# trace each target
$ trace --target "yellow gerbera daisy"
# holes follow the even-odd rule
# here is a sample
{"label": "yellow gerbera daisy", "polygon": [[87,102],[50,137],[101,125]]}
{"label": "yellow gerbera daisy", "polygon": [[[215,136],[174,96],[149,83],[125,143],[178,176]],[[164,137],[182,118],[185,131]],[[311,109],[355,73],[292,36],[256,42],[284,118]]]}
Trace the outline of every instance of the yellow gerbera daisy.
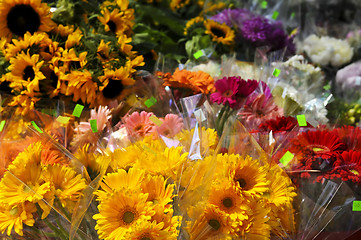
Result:
{"label": "yellow gerbera daisy", "polygon": [[173,193],[175,189],[175,184],[168,184],[167,186],[167,181],[165,180],[163,176],[152,176],[148,175],[141,183],[141,188],[143,193],[147,193],[149,194],[147,200],[147,201],[151,201],[154,205],[154,206],[158,208],[158,207],[162,208],[164,212],[169,212],[172,207],[172,205],[170,204],[175,196]]}
{"label": "yellow gerbera daisy", "polygon": [[181,224],[182,224],[182,217],[180,216],[175,216],[172,208],[170,211],[166,212],[161,208],[155,208],[155,213],[152,217],[150,221],[150,222],[154,222],[163,224],[161,230],[167,232],[170,237],[170,239],[178,237]]}
{"label": "yellow gerbera daisy", "polygon": [[132,229],[124,239],[135,240],[150,240],[155,239],[160,240],[177,239],[177,236],[176,238],[172,238],[172,236],[167,232],[169,231],[164,231],[162,230],[164,223],[158,223],[154,221],[153,222],[147,221],[145,221],[141,224],[133,227]]}
{"label": "yellow gerbera daisy", "polygon": [[119,191],[112,194],[107,198],[101,201],[98,207],[99,213],[93,216],[97,223],[95,227],[97,231],[100,238],[105,239],[126,239],[125,236],[131,231],[133,226],[138,226],[142,224],[146,221],[150,220],[151,216],[156,212],[150,207],[152,203],[146,201],[147,195],[142,193],[134,194]]}
{"label": "yellow gerbera daisy", "polygon": [[67,166],[63,166],[58,164],[53,165],[48,165],[45,167],[43,176],[45,181],[51,183],[52,190],[54,194],[60,201],[63,207],[67,208],[71,213],[76,203],[83,195],[82,191],[88,186],[85,181],[80,174],[78,174],[71,168]]}
{"label": "yellow gerbera daisy", "polygon": [[226,45],[232,45],[234,42],[235,34],[233,30],[224,23],[222,24],[216,22],[212,20],[208,19],[204,23],[206,30],[205,29],[205,34],[207,34],[211,36],[212,37],[212,41]]}
{"label": "yellow gerbera daisy", "polygon": [[3,0],[0,4],[0,37],[12,38],[13,35],[22,36],[27,32],[29,32],[32,34],[38,31],[46,32],[51,30],[55,24],[51,19],[51,14],[49,6],[45,3],[42,3],[41,0]]}
{"label": "yellow gerbera daisy", "polygon": [[102,200],[106,198],[108,194],[117,191],[130,192],[140,193],[139,185],[142,181],[144,177],[144,170],[132,168],[130,168],[128,172],[123,169],[119,169],[116,173],[110,173],[106,175],[100,185],[102,189],[97,191],[96,194],[98,196],[98,200]]}
{"label": "yellow gerbera daisy", "polygon": [[195,221],[189,232],[190,234],[190,239],[204,240],[209,239],[223,239],[227,236],[225,235],[230,233],[230,226],[227,225],[227,216],[221,211],[213,205],[208,205],[201,216],[197,219]]}
{"label": "yellow gerbera daisy", "polygon": [[10,236],[13,228],[15,232],[21,236],[23,236],[23,224],[25,224],[29,226],[33,226],[35,222],[32,213],[36,212],[36,208],[34,204],[32,203],[27,202],[27,203],[17,205],[17,206],[0,205],[0,229],[1,233],[3,233],[7,230],[7,235]]}
{"label": "yellow gerbera daisy", "polygon": [[36,203],[41,200],[46,193],[50,190],[50,182],[45,182],[42,178],[41,155],[42,148],[41,143],[39,142],[31,145],[17,156],[13,163],[9,165],[8,170],[4,175],[0,182],[0,203],[12,206],[28,202]]}
{"label": "yellow gerbera daisy", "polygon": [[39,81],[46,79],[44,75],[40,70],[44,62],[39,60],[39,55],[34,53],[31,57],[28,51],[26,54],[22,52],[15,57],[10,59],[10,65],[9,67],[10,73],[6,74],[6,78],[10,83],[10,87],[17,91],[21,92],[23,91],[30,96],[34,96],[34,93],[40,91],[39,86]]}

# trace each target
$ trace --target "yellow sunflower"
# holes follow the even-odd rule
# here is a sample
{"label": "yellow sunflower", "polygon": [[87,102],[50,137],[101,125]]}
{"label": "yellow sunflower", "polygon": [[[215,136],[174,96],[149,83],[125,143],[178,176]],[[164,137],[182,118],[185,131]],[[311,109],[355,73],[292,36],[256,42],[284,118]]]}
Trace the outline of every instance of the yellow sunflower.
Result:
{"label": "yellow sunflower", "polygon": [[230,233],[231,230],[229,225],[227,223],[227,215],[221,211],[213,205],[208,205],[205,209],[202,215],[201,215],[196,219],[189,232],[190,236],[190,239],[204,240],[209,239],[222,239],[226,238],[226,235]]}
{"label": "yellow sunflower", "polygon": [[67,26],[67,25],[65,26],[61,24],[56,25],[54,28],[53,28],[51,32],[62,37],[63,38],[67,37],[68,36],[72,33],[74,32],[74,27],[72,26]]}
{"label": "yellow sunflower", "polygon": [[7,235],[10,236],[12,231],[13,228],[17,234],[21,236],[23,236],[23,224],[30,226],[34,225],[35,221],[32,214],[34,212],[36,212],[36,208],[34,204],[32,203],[27,202],[27,203],[16,205],[18,206],[0,205],[0,229],[1,233],[3,233],[7,230]]}
{"label": "yellow sunflower", "polygon": [[12,42],[6,45],[5,53],[5,57],[8,61],[11,58],[16,56],[19,52],[24,51],[34,46],[39,48],[40,49],[45,49],[47,45],[51,42],[51,40],[46,33],[42,32],[35,32],[33,35],[28,32],[24,34],[23,38],[19,39],[13,39]]}
{"label": "yellow sunflower", "polygon": [[97,97],[97,83],[93,81],[92,75],[91,74],[88,70],[78,71],[75,70],[64,76],[63,80],[68,83],[67,86],[65,94],[67,96],[71,96],[73,97],[73,101],[76,102],[80,99],[84,104],[89,104],[90,108],[95,107],[97,106],[97,102],[95,101]]}
{"label": "yellow sunflower", "polygon": [[132,21],[134,17],[133,15],[132,17],[129,11],[123,12],[116,8],[111,12],[106,8],[102,10],[101,11],[102,16],[99,16],[98,19],[104,26],[104,30],[107,32],[111,32],[117,35],[117,36],[123,34],[123,33],[127,33],[131,30],[133,25]]}
{"label": "yellow sunflower", "polygon": [[144,177],[144,170],[131,168],[127,171],[120,169],[114,173],[110,173],[105,176],[100,184],[102,190],[97,191],[98,200],[102,200],[106,198],[109,193],[113,193],[116,191],[120,191],[132,193],[133,192],[140,193],[139,185],[142,181]]}
{"label": "yellow sunflower", "polygon": [[175,10],[180,9],[184,7],[190,3],[190,0],[172,0],[170,3],[170,7],[172,11],[177,11]]}
{"label": "yellow sunflower", "polygon": [[8,170],[4,175],[0,182],[0,203],[12,206],[28,202],[38,203],[46,193],[50,191],[50,183],[43,180],[42,175],[41,156],[42,146],[40,142],[36,143],[31,145],[17,156],[15,160],[9,165]]}
{"label": "yellow sunflower", "polygon": [[193,18],[188,21],[187,21],[184,31],[184,35],[186,35],[192,30],[190,29],[194,27],[197,23],[202,23],[201,27],[203,25],[204,17],[200,16],[196,16],[198,17]]}
{"label": "yellow sunflower", "polygon": [[44,61],[39,61],[39,55],[34,53],[31,57],[28,51],[26,54],[22,52],[15,57],[10,59],[10,64],[9,68],[10,72],[6,74],[6,78],[10,83],[10,87],[17,91],[22,92],[28,95],[33,97],[35,93],[40,91],[39,86],[39,81],[46,79],[44,75],[40,70],[43,65]]}
{"label": "yellow sunflower", "polygon": [[102,200],[98,206],[99,212],[93,216],[97,223],[95,227],[101,239],[126,239],[125,237],[132,230],[133,226],[138,226],[144,224],[144,222],[150,220],[155,213],[151,206],[152,202],[147,202],[147,195],[141,193],[135,194],[131,194],[119,191],[112,194],[107,198]]}
{"label": "yellow sunflower", "polygon": [[97,51],[97,56],[99,60],[103,63],[107,63],[110,59],[110,46],[111,42],[109,42],[105,43],[103,39],[102,39],[98,46]]}
{"label": "yellow sunflower", "polygon": [[130,77],[128,69],[123,67],[121,67],[115,70],[111,70],[105,69],[104,71],[104,75],[103,75],[98,78],[102,84],[102,86],[98,89],[100,90],[102,94],[100,95],[104,98],[105,102],[107,100],[118,99],[122,99],[127,95],[129,95],[132,89],[130,88],[135,84],[135,80]]}
{"label": "yellow sunflower", "polygon": [[62,55],[61,59],[55,58],[52,62],[60,60],[65,64],[62,66],[58,68],[64,73],[66,73],[72,70],[77,70],[82,68],[87,64],[87,60],[86,55],[87,57],[87,53],[86,51],[82,52],[78,55],[75,49],[73,48],[69,49],[65,49],[62,53]]}
{"label": "yellow sunflower", "polygon": [[235,34],[233,30],[224,23],[222,24],[216,22],[212,20],[209,19],[204,22],[205,29],[206,27],[205,34],[211,35],[210,36],[212,37],[212,41],[226,45],[230,45],[234,44],[234,42]]}
{"label": "yellow sunflower", "polygon": [[48,165],[45,167],[43,177],[46,182],[50,182],[54,196],[56,196],[60,201],[63,207],[67,208],[71,213],[76,203],[83,195],[82,191],[88,186],[85,181],[80,174],[78,174],[71,168],[67,166],[63,166],[58,164],[53,165]]}
{"label": "yellow sunflower", "polygon": [[76,45],[79,45],[80,43],[80,41],[83,36],[83,35],[82,31],[78,28],[73,32],[69,34],[67,39],[65,43],[65,49],[70,49]]}
{"label": "yellow sunflower", "polygon": [[173,193],[175,189],[175,184],[168,184],[167,186],[167,181],[165,180],[163,176],[152,176],[148,175],[141,183],[141,188],[143,193],[147,193],[149,194],[147,200],[147,201],[151,201],[155,206],[155,207],[159,207],[163,209],[164,212],[169,212],[172,207],[172,205],[170,204],[175,196]]}
{"label": "yellow sunflower", "polygon": [[14,96],[11,101],[8,105],[11,106],[16,107],[16,108],[15,114],[18,115],[23,116],[34,117],[35,115],[33,110],[35,109],[35,105],[40,99],[41,98],[32,97],[26,96],[28,95],[16,95],[18,96]]}
{"label": "yellow sunflower", "polygon": [[10,39],[14,35],[20,36],[22,37],[26,32],[30,32],[32,34],[38,31],[45,32],[49,31],[56,25],[51,19],[51,14],[49,6],[45,3],[42,3],[41,0],[3,0],[0,4],[0,37],[6,37]]}

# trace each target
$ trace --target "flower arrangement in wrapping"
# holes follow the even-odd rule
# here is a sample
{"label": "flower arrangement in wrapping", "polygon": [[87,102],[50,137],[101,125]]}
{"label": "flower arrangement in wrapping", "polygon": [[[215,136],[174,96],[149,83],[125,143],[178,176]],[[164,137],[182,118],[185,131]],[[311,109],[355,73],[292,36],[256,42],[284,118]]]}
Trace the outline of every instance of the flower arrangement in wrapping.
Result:
{"label": "flower arrangement in wrapping", "polygon": [[59,1],[54,12],[50,12],[50,7],[39,0],[31,1],[26,0],[14,1],[5,0],[0,3],[1,15],[1,58],[3,63],[1,69],[1,89],[8,89],[14,96],[7,100],[8,105],[17,107],[16,112],[23,115],[28,114],[41,103],[43,99],[50,98],[61,99],[92,107],[108,104],[112,101],[119,101],[130,93],[135,83],[134,76],[136,67],[143,65],[143,58],[133,51],[130,44],[134,17],[132,9],[128,8],[128,1],[106,1],[100,5],[94,1],[83,2],[75,1]]}
{"label": "flower arrangement in wrapping", "polygon": [[[206,18],[197,17],[187,22],[185,33],[188,39],[187,47],[187,51],[190,56],[199,49],[208,48],[213,48],[216,55],[235,52],[239,55],[237,58],[252,62],[254,54],[256,48],[262,47],[266,47],[269,52],[282,49],[286,49],[286,55],[292,55],[295,51],[295,47],[293,43],[293,37],[289,37],[284,30],[281,21],[274,22],[264,17],[245,9],[239,8],[234,9],[225,9],[213,16]],[[199,45],[201,48],[196,49]]]}

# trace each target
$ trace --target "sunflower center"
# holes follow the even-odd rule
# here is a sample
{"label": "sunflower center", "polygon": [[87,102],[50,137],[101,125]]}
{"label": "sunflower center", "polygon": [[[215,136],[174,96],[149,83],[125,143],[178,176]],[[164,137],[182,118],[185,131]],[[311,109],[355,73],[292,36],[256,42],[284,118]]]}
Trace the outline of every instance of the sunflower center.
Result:
{"label": "sunflower center", "polygon": [[224,31],[218,28],[213,28],[215,27],[211,28],[211,31],[213,34],[214,35],[218,38],[224,38],[226,35]]}
{"label": "sunflower center", "polygon": [[112,21],[108,21],[107,24],[110,30],[114,33],[116,32],[116,24]]}
{"label": "sunflower center", "polygon": [[231,208],[233,205],[233,200],[232,199],[227,197],[226,199],[225,197],[222,201],[223,206],[227,208]]}
{"label": "sunflower center", "polygon": [[7,23],[7,26],[11,32],[19,36],[22,36],[28,31],[32,34],[38,30],[40,26],[40,18],[38,14],[30,5],[22,4],[18,4],[11,8],[8,14],[6,19]]}
{"label": "sunflower center", "polygon": [[151,240],[151,238],[149,237],[143,237],[139,240]]}
{"label": "sunflower center", "polygon": [[57,87],[58,77],[53,70],[50,75],[51,85],[55,88]]}
{"label": "sunflower center", "polygon": [[221,225],[219,221],[216,219],[210,219],[208,222],[208,224],[212,229],[216,231],[220,229]]}
{"label": "sunflower center", "polygon": [[130,211],[127,211],[123,214],[122,219],[126,224],[129,224],[133,222],[135,217],[134,213]]}
{"label": "sunflower center", "polygon": [[237,178],[237,181],[242,189],[243,188],[246,186],[246,182],[243,178],[239,178],[238,180]]}
{"label": "sunflower center", "polygon": [[123,91],[124,87],[121,81],[122,80],[117,80],[109,79],[109,81],[108,85],[104,88],[102,92],[104,97],[109,99],[117,97],[122,91]]}
{"label": "sunflower center", "polygon": [[30,77],[30,81],[34,79],[35,75],[35,73],[32,66],[28,66],[24,69],[23,74],[23,78],[24,80],[28,80]]}
{"label": "sunflower center", "polygon": [[225,97],[229,97],[233,96],[233,91],[229,90],[228,90],[224,92],[223,95]]}

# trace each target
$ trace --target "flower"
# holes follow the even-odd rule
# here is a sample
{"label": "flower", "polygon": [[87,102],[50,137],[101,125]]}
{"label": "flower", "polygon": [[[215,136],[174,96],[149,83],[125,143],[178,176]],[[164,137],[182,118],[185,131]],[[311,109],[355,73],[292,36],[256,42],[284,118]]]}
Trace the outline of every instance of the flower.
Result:
{"label": "flower", "polygon": [[261,94],[255,98],[249,105],[245,105],[243,109],[241,109],[239,113],[238,111],[238,116],[251,128],[255,128],[257,127],[263,122],[283,115],[283,110],[277,106],[271,98],[267,100],[265,94]]}
{"label": "flower", "polygon": [[289,116],[287,117],[283,116],[279,116],[279,117],[272,119],[270,119],[260,124],[258,128],[262,131],[266,131],[281,132],[285,131],[288,132],[293,130],[298,126],[298,122],[296,118]]}
{"label": "flower", "polygon": [[340,94],[342,97],[342,95],[346,95],[346,97],[350,97],[355,94],[357,94],[360,88],[361,84],[358,79],[361,77],[361,62],[359,61],[348,65],[341,69],[337,71],[336,78],[336,85],[337,87],[335,88],[336,92]]}
{"label": "flower", "polygon": [[130,137],[136,139],[140,137],[144,137],[150,135],[152,135],[155,129],[155,125],[149,118],[154,114],[143,111],[141,113],[135,112],[124,118],[124,124],[127,130]]}
{"label": "flower", "polygon": [[235,26],[239,26],[243,23],[242,22],[250,18],[253,14],[249,11],[247,9],[243,9],[237,8],[238,9],[233,9],[227,8],[229,9],[224,9],[224,10],[215,15],[210,18],[211,19],[215,21],[220,23],[224,23],[228,26],[230,27]]}
{"label": "flower", "polygon": [[351,151],[345,151],[341,154],[343,161],[342,165],[336,166],[339,167],[338,171],[339,171],[343,181],[350,181],[359,184],[361,183],[361,152],[355,151],[349,150]]}
{"label": "flower", "polygon": [[330,37],[317,37],[316,35],[312,34],[305,39],[302,43],[301,49],[306,52],[313,62],[319,64],[323,66],[331,65],[335,67],[339,67],[349,62],[353,55],[353,49],[346,40],[342,40]]}
{"label": "flower", "polygon": [[51,16],[50,9],[46,3],[41,3],[41,0],[3,0],[0,5],[0,37],[6,37],[10,39],[14,35],[22,37],[26,32],[30,32],[32,34],[38,31],[42,31],[45,32],[50,31],[55,24],[51,20]]}
{"label": "flower", "polygon": [[239,87],[239,82],[237,77],[226,77],[219,80],[215,82],[215,87],[217,91],[211,94],[210,97],[211,101],[216,103],[225,105],[227,102],[231,108],[235,107],[236,103],[238,106],[236,97]]}
{"label": "flower", "polygon": [[183,122],[182,118],[174,114],[167,114],[165,117],[161,126],[157,126],[156,129],[158,134],[165,137],[172,138],[182,130],[183,130]]}
{"label": "flower", "polygon": [[146,201],[148,195],[140,193],[136,194],[132,194],[120,191],[116,191],[107,198],[102,200],[98,206],[99,212],[93,216],[97,223],[95,227],[97,231],[100,238],[105,239],[125,239],[128,233],[132,231],[133,226],[138,226],[142,225],[152,217],[156,212],[150,207],[151,203]]}
{"label": "flower", "polygon": [[361,129],[358,127],[348,126],[344,126],[342,127],[333,129],[331,132],[339,137],[345,145],[346,146],[346,150],[350,150],[361,151]]}
{"label": "flower", "polygon": [[230,45],[234,44],[234,42],[235,34],[233,30],[225,24],[220,24],[212,20],[207,20],[204,22],[205,28],[205,34],[207,34],[211,36],[212,37],[212,41],[222,44],[226,45]]}
{"label": "flower", "polygon": [[153,239],[162,240],[166,240],[171,239],[176,240],[178,236],[171,236],[174,235],[169,232],[171,231],[166,231],[162,230],[164,223],[162,222],[158,223],[155,221],[151,222],[149,221],[145,221],[138,225],[133,227],[132,229],[124,239],[135,240]]}

